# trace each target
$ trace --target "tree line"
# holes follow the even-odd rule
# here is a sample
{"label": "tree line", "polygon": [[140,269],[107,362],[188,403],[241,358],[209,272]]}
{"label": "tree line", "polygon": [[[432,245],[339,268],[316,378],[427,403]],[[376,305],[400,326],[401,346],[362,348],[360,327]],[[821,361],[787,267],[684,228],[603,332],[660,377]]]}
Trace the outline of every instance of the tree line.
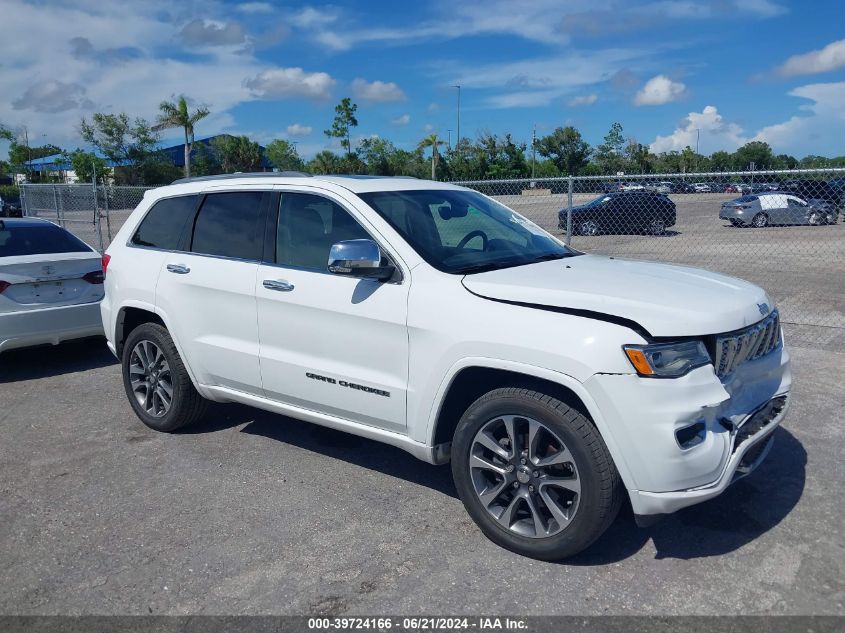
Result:
{"label": "tree line", "polygon": [[[545,178],[572,175],[600,175],[703,172],[712,171],[783,169],[845,166],[845,156],[833,158],[814,155],[798,158],[785,154],[775,154],[767,143],[753,140],[733,152],[717,151],[709,155],[698,154],[689,146],[680,151],[652,153],[648,146],[625,134],[621,123],[614,122],[600,144],[591,146],[574,126],[558,127],[549,134],[535,139],[531,144],[517,140],[509,133],[498,135],[481,129],[474,140],[463,136],[451,148],[435,134],[426,135],[413,149],[398,148],[391,140],[372,135],[353,143],[353,134],[358,125],[358,106],[347,97],[338,102],[331,125],[324,133],[328,139],[336,139],[342,151],[323,150],[307,161],[298,154],[295,142],[285,139],[275,139],[263,147],[245,135],[221,135],[208,141],[195,141],[195,126],[211,113],[207,106],[190,107],[190,100],[183,95],[172,101],[162,101],[155,122],[120,114],[97,113],[81,120],[78,131],[81,139],[96,151],[81,150],[65,151],[51,144],[35,147],[24,144],[7,128],[0,124],[0,138],[10,139],[9,162],[0,161],[0,174],[25,172],[28,160],[62,153],[82,182],[105,176],[108,164],[115,165],[114,178],[120,184],[162,184],[183,176],[255,171],[268,168],[324,174],[334,173],[397,176],[401,175],[444,180],[469,180],[502,178]],[[159,148],[161,131],[174,128],[183,130],[185,166],[180,169]]]}

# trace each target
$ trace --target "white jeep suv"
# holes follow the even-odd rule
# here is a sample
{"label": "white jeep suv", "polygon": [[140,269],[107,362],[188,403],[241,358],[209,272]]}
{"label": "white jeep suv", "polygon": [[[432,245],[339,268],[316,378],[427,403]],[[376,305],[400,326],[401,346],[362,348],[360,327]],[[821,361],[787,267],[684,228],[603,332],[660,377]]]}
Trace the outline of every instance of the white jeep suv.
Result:
{"label": "white jeep suv", "polygon": [[560,559],[585,549],[612,523],[626,490],[639,523],[716,496],[762,462],[787,408],[791,377],[777,312],[763,289],[740,280],[692,268],[595,256],[574,251],[518,213],[478,192],[444,183],[404,178],[247,174],[185,180],[148,192],[103,256],[106,296],[100,307],[109,346],[121,361],[125,391],[136,414],[150,428],[170,432],[199,419],[208,401],[238,402],[392,444],[434,465],[450,461],[456,488],[469,513],[489,539],[518,553],[542,559]]}

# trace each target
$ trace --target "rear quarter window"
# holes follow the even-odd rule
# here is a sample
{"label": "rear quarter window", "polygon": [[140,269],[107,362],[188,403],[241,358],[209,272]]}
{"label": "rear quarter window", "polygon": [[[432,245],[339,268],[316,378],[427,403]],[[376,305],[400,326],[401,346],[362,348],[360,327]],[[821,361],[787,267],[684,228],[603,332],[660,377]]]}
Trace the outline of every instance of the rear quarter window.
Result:
{"label": "rear quarter window", "polygon": [[179,239],[186,223],[196,207],[197,195],[189,195],[162,199],[153,205],[141,222],[131,240],[132,245],[169,250],[174,250],[178,248]]}

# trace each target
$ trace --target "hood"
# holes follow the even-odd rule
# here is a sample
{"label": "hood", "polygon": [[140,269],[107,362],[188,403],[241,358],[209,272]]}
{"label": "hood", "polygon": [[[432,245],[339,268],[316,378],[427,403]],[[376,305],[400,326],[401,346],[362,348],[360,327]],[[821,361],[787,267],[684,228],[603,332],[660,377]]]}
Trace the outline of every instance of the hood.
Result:
{"label": "hood", "polygon": [[592,312],[636,322],[652,336],[665,337],[697,336],[732,331],[757,323],[771,311],[772,303],[762,288],[743,280],[691,267],[589,255],[574,257],[464,276],[463,283],[470,292],[485,298],[538,306]]}

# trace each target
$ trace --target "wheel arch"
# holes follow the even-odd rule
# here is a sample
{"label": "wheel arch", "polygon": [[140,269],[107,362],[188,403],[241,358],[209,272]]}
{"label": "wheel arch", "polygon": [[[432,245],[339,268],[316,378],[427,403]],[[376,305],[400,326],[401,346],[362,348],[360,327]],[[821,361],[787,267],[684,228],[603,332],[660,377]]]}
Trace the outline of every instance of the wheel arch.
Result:
{"label": "wheel arch", "polygon": [[190,362],[173,331],[169,326],[167,315],[149,305],[143,305],[126,305],[121,307],[116,318],[115,333],[115,343],[118,359],[122,359],[123,346],[131,331],[146,323],[155,323],[165,328],[172,339],[183,364],[195,389],[204,397],[211,400],[220,400],[208,392],[197,379]]}
{"label": "wheel arch", "polygon": [[544,368],[510,362],[497,362],[490,359],[466,359],[454,365],[441,385],[428,425],[427,437],[439,464],[448,461],[448,451],[456,428],[461,416],[468,406],[484,393],[499,387],[522,387],[545,393],[560,400],[579,411],[593,423],[606,445],[626,488],[630,488],[631,477],[622,452],[614,441],[613,435],[594,400],[582,383],[572,376]]}

